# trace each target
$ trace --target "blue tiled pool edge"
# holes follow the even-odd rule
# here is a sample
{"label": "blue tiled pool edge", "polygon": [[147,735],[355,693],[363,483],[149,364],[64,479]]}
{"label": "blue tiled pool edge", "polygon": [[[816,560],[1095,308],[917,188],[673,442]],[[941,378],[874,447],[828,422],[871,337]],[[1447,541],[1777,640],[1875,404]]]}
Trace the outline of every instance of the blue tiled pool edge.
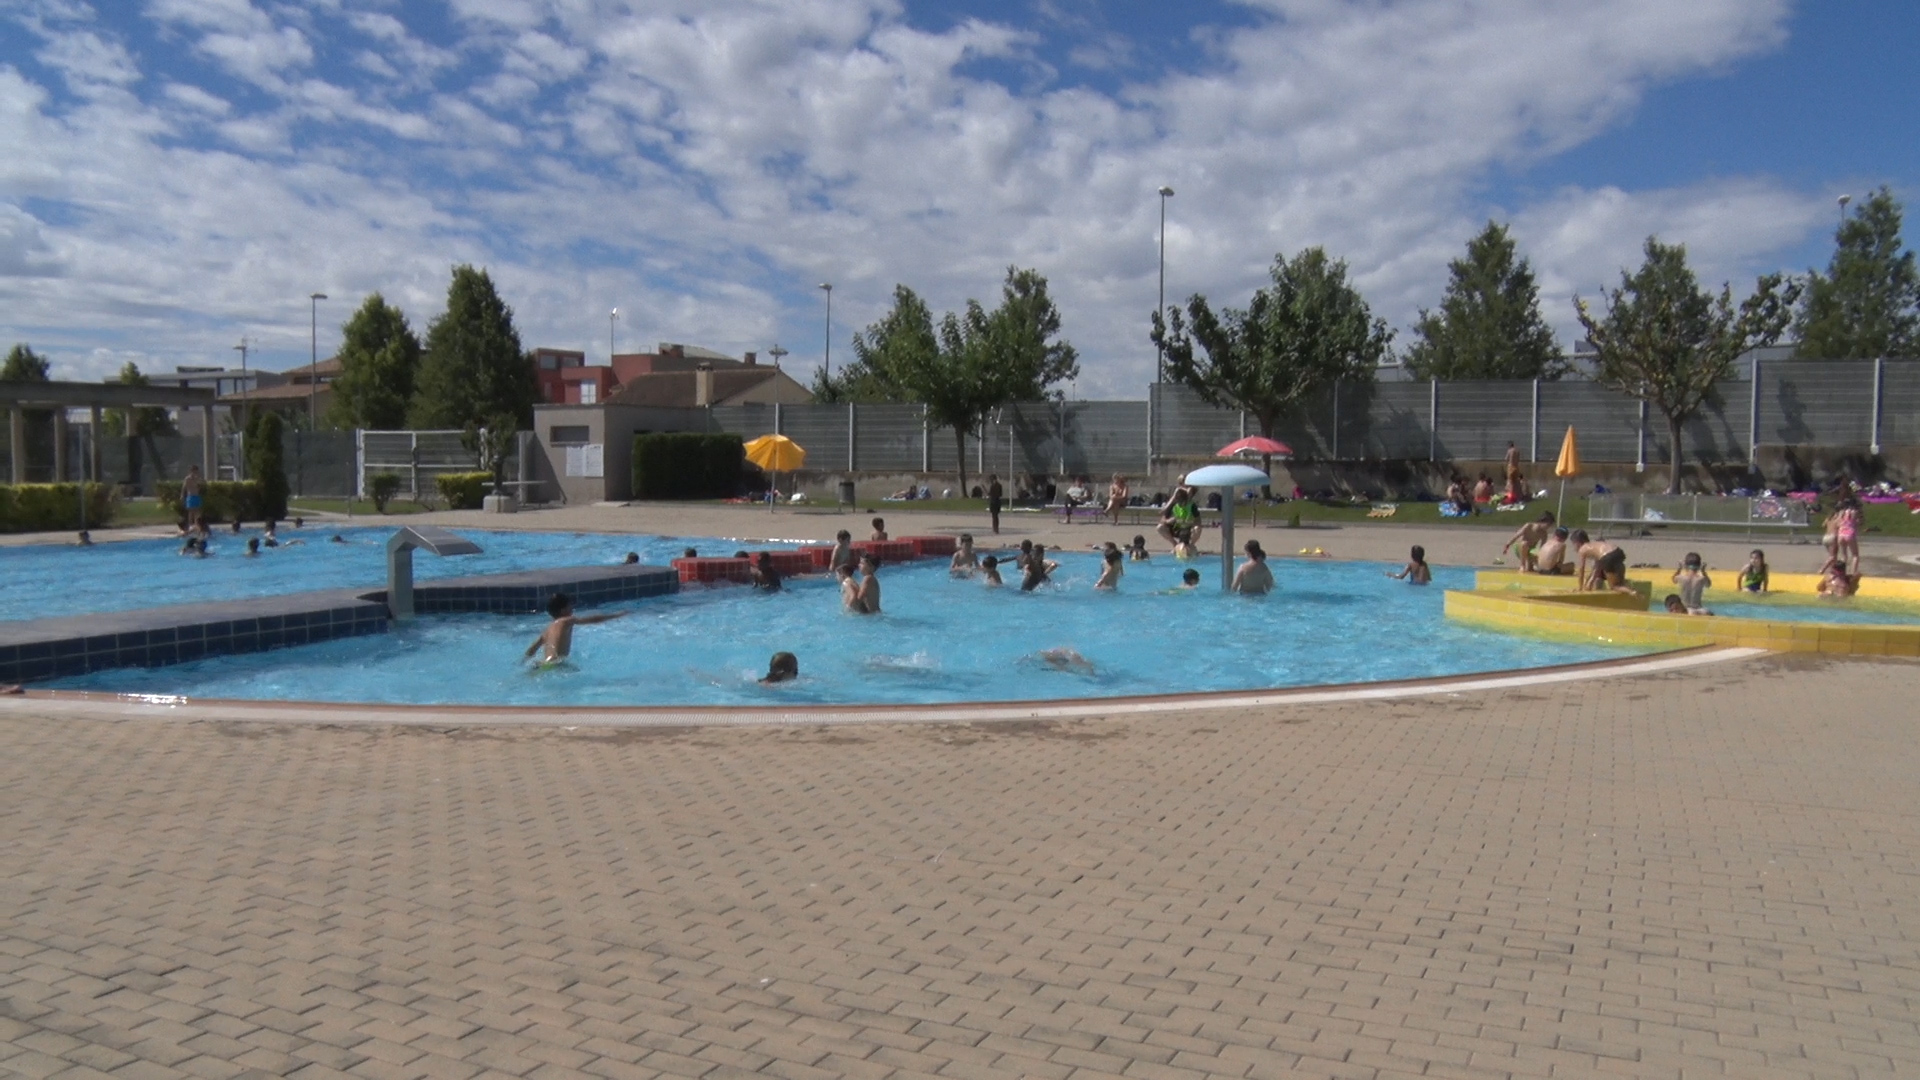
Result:
{"label": "blue tiled pool edge", "polygon": [[[389,631],[390,623],[385,590],[334,589],[237,600],[0,623],[0,682],[25,682],[83,674],[115,667],[156,667],[220,655],[247,653]],[[678,574],[670,568],[623,565],[615,567],[572,567],[447,579],[415,585],[415,605],[419,613],[527,614],[541,611],[554,593],[567,592],[582,607],[664,595],[679,590]]]}

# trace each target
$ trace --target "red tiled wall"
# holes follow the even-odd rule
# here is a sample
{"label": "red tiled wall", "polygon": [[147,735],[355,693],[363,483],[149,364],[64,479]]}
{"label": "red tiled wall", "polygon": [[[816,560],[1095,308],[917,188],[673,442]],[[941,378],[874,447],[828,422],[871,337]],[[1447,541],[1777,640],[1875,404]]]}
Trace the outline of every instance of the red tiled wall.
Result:
{"label": "red tiled wall", "polygon": [[949,556],[957,551],[957,538],[949,536],[909,536],[900,538],[902,542],[910,543],[913,547],[916,557]]}

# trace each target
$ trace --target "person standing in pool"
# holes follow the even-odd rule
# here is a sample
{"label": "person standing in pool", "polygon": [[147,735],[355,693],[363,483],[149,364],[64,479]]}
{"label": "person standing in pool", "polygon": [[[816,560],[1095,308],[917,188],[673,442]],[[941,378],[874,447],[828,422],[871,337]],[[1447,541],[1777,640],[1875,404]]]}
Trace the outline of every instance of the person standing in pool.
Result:
{"label": "person standing in pool", "polygon": [[999,561],[996,556],[987,555],[981,563],[981,572],[985,587],[994,588],[1002,587],[1004,583],[998,569]]}
{"label": "person standing in pool", "polygon": [[971,533],[962,533],[959,538],[958,547],[950,563],[950,573],[957,577],[971,575],[979,566],[978,557],[974,550],[974,541]]}
{"label": "person standing in pool", "polygon": [[853,567],[845,565],[834,568],[833,573],[839,587],[843,609],[854,614],[863,613],[860,604],[858,583]]}
{"label": "person standing in pool", "polygon": [[203,523],[203,509],[204,487],[199,465],[192,465],[182,481],[181,490],[183,505],[187,515],[189,531]]}
{"label": "person standing in pool", "polygon": [[1425,560],[1425,552],[1423,546],[1413,545],[1410,551],[1410,560],[1400,572],[1386,575],[1397,580],[1404,580],[1415,585],[1427,585],[1431,583],[1431,571]]}
{"label": "person standing in pool", "polygon": [[1246,595],[1265,595],[1274,588],[1274,578],[1270,568],[1266,564],[1266,554],[1258,541],[1249,539],[1242,547],[1249,560],[1235,572],[1231,583],[1232,591]]}
{"label": "person standing in pool", "polygon": [[842,529],[837,532],[835,542],[829,557],[829,571],[837,573],[843,567],[851,570],[855,563],[855,556],[851,544],[850,531]]}
{"label": "person standing in pool", "polygon": [[861,562],[862,579],[858,587],[857,596],[860,611],[865,614],[874,615],[881,614],[881,587],[877,576],[878,560],[870,553],[862,553]]}
{"label": "person standing in pool", "polygon": [[1046,559],[1046,550],[1044,546],[1035,544],[1025,563],[1021,591],[1032,592],[1040,585],[1048,582],[1050,574],[1058,569],[1058,563]]}
{"label": "person standing in pool", "polygon": [[1118,548],[1110,544],[1103,556],[1103,569],[1094,586],[1096,590],[1116,591],[1123,572],[1123,557]]}
{"label": "person standing in pool", "polygon": [[770,553],[763,551],[755,553],[749,569],[752,587],[759,590],[770,591],[779,591],[782,587],[782,580],[772,562]]}
{"label": "person standing in pool", "polygon": [[575,615],[572,600],[566,593],[556,593],[547,603],[547,610],[552,620],[549,624],[523,654],[523,660],[528,659],[544,649],[544,654],[537,663],[538,667],[552,666],[566,660],[570,655],[573,632],[576,626],[603,623],[624,617],[629,612],[619,612],[581,617]]}

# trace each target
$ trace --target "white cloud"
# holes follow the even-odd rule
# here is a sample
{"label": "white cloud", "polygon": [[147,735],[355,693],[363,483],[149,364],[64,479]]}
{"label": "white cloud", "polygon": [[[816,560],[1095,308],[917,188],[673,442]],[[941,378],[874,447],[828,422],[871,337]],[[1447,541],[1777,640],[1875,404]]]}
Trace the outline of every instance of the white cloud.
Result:
{"label": "white cloud", "polygon": [[[1009,263],[1049,274],[1086,370],[1078,391],[1136,396],[1152,364],[1144,323],[1154,297],[1159,184],[1174,185],[1167,234],[1169,299],[1200,290],[1234,304],[1261,282],[1274,253],[1319,243],[1345,258],[1381,314],[1402,325],[1437,297],[1447,263],[1490,213],[1512,220],[1562,332],[1566,293],[1610,279],[1650,231],[1687,244],[1706,281],[1747,276],[1818,227],[1824,204],[1760,177],[1707,181],[1661,191],[1572,188],[1509,209],[1482,206],[1477,187],[1494,167],[1523,167],[1621,121],[1653,82],[1721,68],[1779,43],[1787,0],[1432,0],[1421,4],[1270,0],[1256,26],[1201,34],[1211,52],[1202,66],[1107,91],[1051,83],[1036,32],[972,19],[938,32],[916,28],[887,0],[665,0],[622,15],[585,3],[455,0],[456,42],[427,42],[404,22],[407,10],[306,13],[292,21],[244,0],[153,0],[146,11],[191,53],[267,91],[268,106],[208,92],[177,63],[146,85],[129,54],[99,25],[47,47],[61,71],[115,94],[77,105],[0,66],[0,142],[36,148],[29,162],[0,159],[0,263],[26,268],[0,280],[6,334],[56,338],[63,371],[106,375],[126,347],[219,359],[240,331],[303,358],[307,292],[328,291],[341,319],[358,294],[380,288],[424,325],[438,307],[450,263],[490,264],[531,341],[604,350],[605,309],[621,306],[623,341],[691,340],[738,351],[784,341],[804,368],[820,337],[814,281],[835,281],[836,344],[881,311],[895,282],[911,283],[939,307],[993,296]],[[1068,62],[1124,73],[1130,46],[1080,13],[1055,12],[1051,31],[1081,34]],[[974,75],[979,60],[1038,74],[1038,88],[1002,85]],[[224,142],[196,149],[175,131],[210,120]],[[27,211],[27,195],[74,208],[56,219]]]}

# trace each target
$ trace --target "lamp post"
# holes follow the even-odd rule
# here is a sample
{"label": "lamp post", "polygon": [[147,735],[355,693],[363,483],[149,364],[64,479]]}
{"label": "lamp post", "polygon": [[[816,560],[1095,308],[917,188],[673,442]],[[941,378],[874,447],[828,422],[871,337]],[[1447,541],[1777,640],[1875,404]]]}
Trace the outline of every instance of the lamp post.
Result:
{"label": "lamp post", "polygon": [[831,342],[831,303],[833,287],[831,283],[822,282],[818,287],[826,293],[826,313],[825,336],[823,358],[823,383],[830,380],[831,369],[830,364]]}
{"label": "lamp post", "polygon": [[609,340],[609,363],[613,363],[613,357],[615,353],[615,328],[619,312],[617,306],[610,311],[609,318],[610,325]]}
{"label": "lamp post", "polygon": [[317,431],[317,387],[318,383],[317,360],[317,301],[328,298],[326,293],[315,292],[310,295],[310,359],[309,382],[310,387],[309,404],[309,431]]}
{"label": "lamp post", "polygon": [[1851,200],[1851,194],[1843,194],[1838,197],[1837,202],[1839,209],[1839,223],[1843,229],[1846,219],[1846,209]]}
{"label": "lamp post", "polygon": [[773,358],[777,373],[780,369],[780,364],[783,357],[789,354],[789,351],[785,349],[776,343],[769,350],[769,355]]}
{"label": "lamp post", "polygon": [[[1159,276],[1158,306],[1156,310],[1163,313],[1165,308],[1165,240],[1167,199],[1176,194],[1171,187],[1163,185],[1158,190],[1160,201]],[[1156,383],[1164,382],[1164,343],[1157,346],[1156,371]]]}

